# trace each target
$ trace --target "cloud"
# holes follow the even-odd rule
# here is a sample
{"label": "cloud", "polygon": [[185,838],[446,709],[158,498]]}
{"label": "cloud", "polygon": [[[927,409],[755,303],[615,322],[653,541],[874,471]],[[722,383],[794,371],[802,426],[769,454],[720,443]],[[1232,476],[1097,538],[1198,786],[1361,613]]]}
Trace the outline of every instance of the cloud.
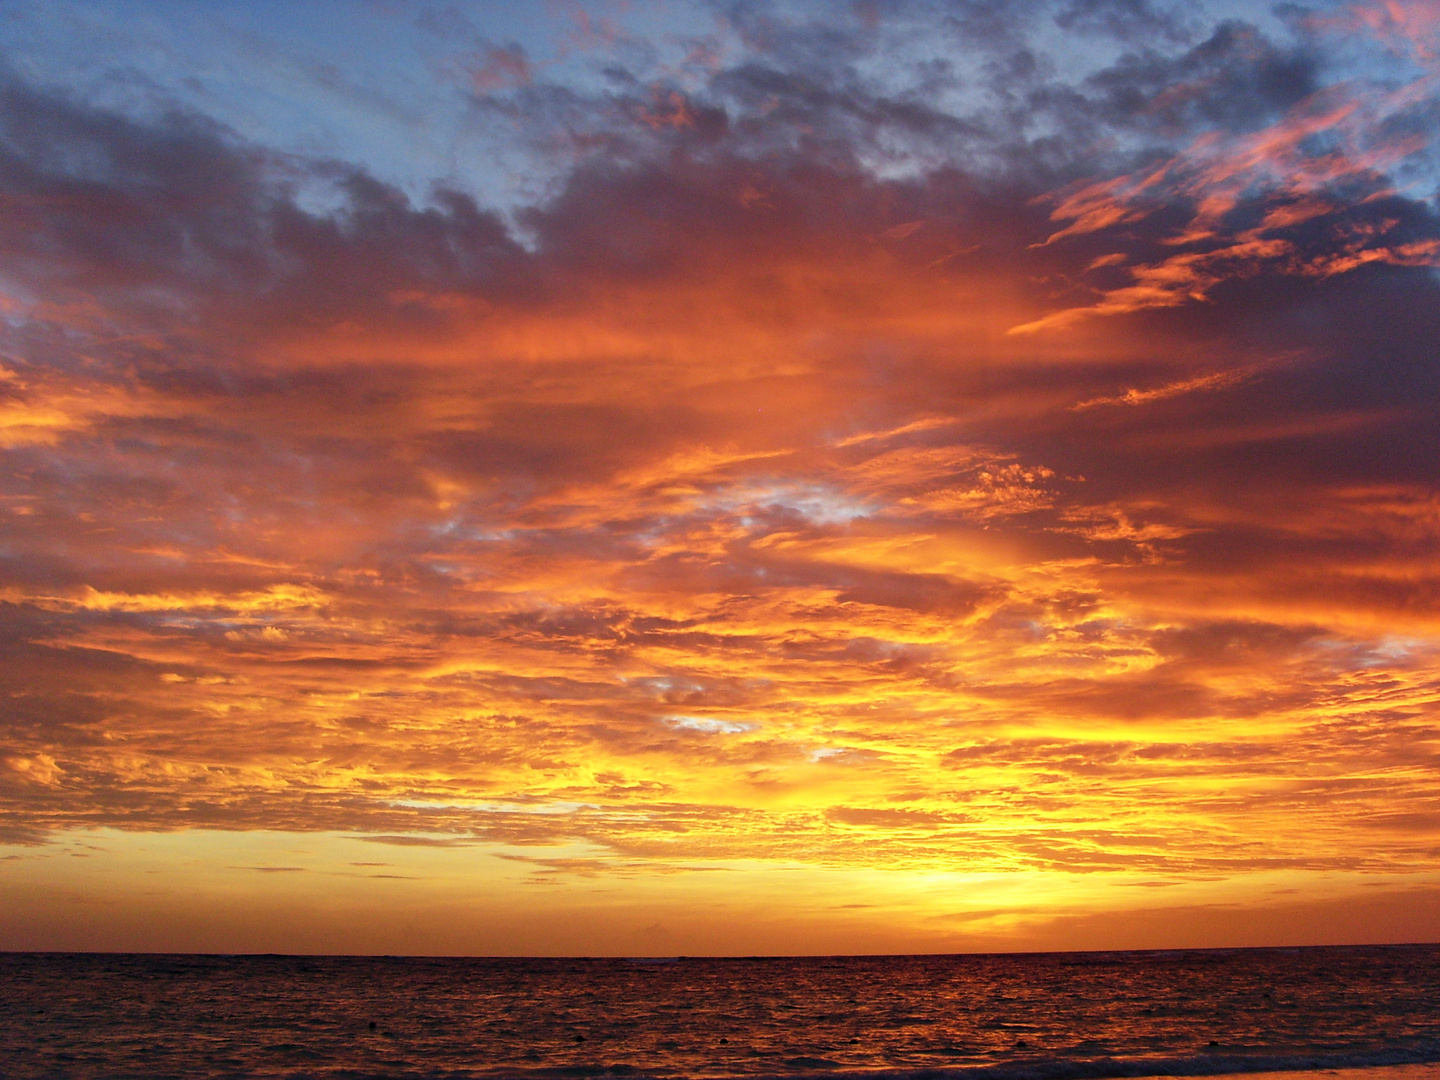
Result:
{"label": "cloud", "polygon": [[[1176,57],[1150,48],[1125,54],[1113,65],[1088,77],[1086,84],[1106,119],[1117,125],[1152,129],[1169,134],[1222,130],[1233,134],[1252,130],[1285,114],[1318,90],[1317,56],[1303,47],[1287,49],[1277,45],[1252,25],[1232,20],[1220,23],[1206,40]],[[1132,28],[1148,23],[1173,30],[1174,24],[1146,12],[1131,12],[1120,24]]]}
{"label": "cloud", "polygon": [[[454,847],[467,846],[471,842],[464,839],[447,837],[435,837],[411,834],[400,834],[396,835],[371,835],[356,837],[362,841],[405,847]],[[375,863],[353,863],[357,866],[378,866],[387,864]]]}
{"label": "cloud", "polygon": [[[1150,5],[1069,3],[1021,17],[1010,4],[906,5],[868,25],[733,5],[708,63],[662,72],[636,43],[596,32],[606,71],[566,82],[519,45],[485,54],[463,93],[475,125],[520,121],[515,153],[548,155],[554,187],[506,213],[447,183],[424,195],[381,180],[367,164],[276,153],[191,110],[139,115],[7,75],[0,93],[3,307],[0,803],[22,842],[65,828],[335,830],[371,843],[421,847],[590,845],[593,857],[515,856],[545,875],[590,875],[731,859],[803,859],[817,866],[1117,871],[1199,877],[1271,868],[1413,870],[1433,848],[1436,465],[1437,216],[1401,175],[1424,165],[1428,74],[1394,85],[1334,78],[1324,26],[1287,39]],[[1040,44],[1055,22],[1115,46],[1068,82]],[[967,44],[953,64],[923,53],[926,31]]]}
{"label": "cloud", "polygon": [[469,74],[474,89],[482,93],[502,88],[529,84],[533,78],[533,67],[526,55],[524,48],[516,43],[504,48],[492,47],[485,51]]}
{"label": "cloud", "polygon": [[1126,42],[1143,42],[1159,39],[1168,44],[1185,41],[1189,34],[1185,16],[1180,6],[1171,4],[1153,4],[1145,0],[1072,0],[1060,8],[1055,17],[1055,23],[1063,29],[1106,34]]}

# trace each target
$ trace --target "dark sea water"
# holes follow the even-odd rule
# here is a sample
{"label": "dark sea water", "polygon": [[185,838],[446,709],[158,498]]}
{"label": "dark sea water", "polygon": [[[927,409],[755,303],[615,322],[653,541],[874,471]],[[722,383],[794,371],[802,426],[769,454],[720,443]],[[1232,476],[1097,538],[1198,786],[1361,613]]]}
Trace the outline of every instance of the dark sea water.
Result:
{"label": "dark sea water", "polygon": [[1419,946],[966,956],[635,960],[480,959],[54,954],[0,954],[0,1074],[7,1078],[312,1077],[515,1077],[950,1076],[984,1080],[1078,1080],[1111,1076],[1194,1075],[1440,1062],[1440,946]]}

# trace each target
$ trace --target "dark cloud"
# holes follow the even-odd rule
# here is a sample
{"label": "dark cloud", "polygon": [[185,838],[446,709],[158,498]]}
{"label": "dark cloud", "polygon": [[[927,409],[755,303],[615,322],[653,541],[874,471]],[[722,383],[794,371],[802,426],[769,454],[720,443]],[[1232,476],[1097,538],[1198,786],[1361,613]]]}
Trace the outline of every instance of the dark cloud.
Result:
{"label": "dark cloud", "polygon": [[1056,12],[1055,21],[1062,29],[1104,34],[1128,43],[1140,41],[1153,42],[1158,38],[1168,43],[1183,42],[1192,34],[1183,6],[1175,4],[1155,4],[1147,0],[1070,0]]}
{"label": "dark cloud", "polygon": [[[285,161],[240,144],[222,128],[195,114],[175,112],[147,124],[30,87],[10,75],[0,86],[0,176],[7,199],[23,209],[0,234],[12,284],[55,325],[103,335],[133,333],[150,340],[134,349],[135,339],[121,337],[119,360],[150,359],[160,341],[212,349],[228,338],[331,326],[359,308],[417,329],[436,326],[437,310],[417,300],[430,290],[463,289],[474,294],[525,288],[521,250],[493,214],[480,211],[469,197],[441,189],[424,209],[352,166]],[[321,187],[340,209],[324,216],[306,213],[295,202],[297,187]],[[206,379],[207,371],[187,366],[183,371],[164,370],[157,378]]]}
{"label": "dark cloud", "polygon": [[1301,47],[1287,49],[1277,46],[1252,25],[1237,21],[1221,22],[1207,39],[1179,56],[1151,50],[1125,54],[1116,64],[1087,78],[1087,88],[1094,92],[1104,120],[1114,125],[1153,130],[1166,136],[1216,129],[1239,133],[1270,123],[1319,89],[1318,57]]}

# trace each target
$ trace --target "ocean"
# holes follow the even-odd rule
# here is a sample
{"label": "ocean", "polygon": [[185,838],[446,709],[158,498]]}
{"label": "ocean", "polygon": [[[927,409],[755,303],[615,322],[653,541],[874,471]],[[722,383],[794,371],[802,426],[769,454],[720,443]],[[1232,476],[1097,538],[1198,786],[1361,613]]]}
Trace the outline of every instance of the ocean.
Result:
{"label": "ocean", "polygon": [[846,1076],[1026,1080],[1360,1069],[1410,1080],[1422,1074],[1440,1080],[1440,1050],[1440,945],[1043,954],[776,958],[540,959],[220,955],[0,954],[0,1074],[7,1078],[491,1078]]}

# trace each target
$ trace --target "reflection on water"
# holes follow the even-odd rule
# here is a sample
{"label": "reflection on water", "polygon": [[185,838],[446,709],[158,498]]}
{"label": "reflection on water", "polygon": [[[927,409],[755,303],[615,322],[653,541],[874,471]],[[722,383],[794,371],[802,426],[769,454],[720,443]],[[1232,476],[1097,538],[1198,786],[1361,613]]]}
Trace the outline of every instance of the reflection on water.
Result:
{"label": "reflection on water", "polygon": [[[1215,1073],[1234,1068],[1440,1060],[1440,946],[991,956],[699,959],[662,963],[614,960],[232,957],[0,954],[0,1072],[9,1077],[312,1076],[403,1076],[508,1074],[720,1076],[986,1066],[1002,1075],[1073,1077],[1152,1071]],[[1124,1066],[1113,1059],[1166,1059]]]}

